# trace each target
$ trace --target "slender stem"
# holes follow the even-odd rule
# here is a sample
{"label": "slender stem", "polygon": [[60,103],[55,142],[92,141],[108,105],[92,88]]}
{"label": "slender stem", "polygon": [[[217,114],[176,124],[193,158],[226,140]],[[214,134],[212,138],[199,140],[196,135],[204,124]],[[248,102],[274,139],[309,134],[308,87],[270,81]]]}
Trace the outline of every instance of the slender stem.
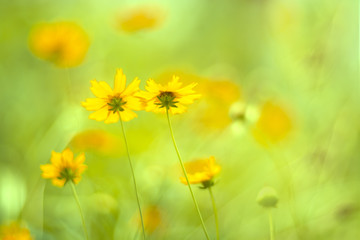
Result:
{"label": "slender stem", "polygon": [[136,195],[137,203],[141,220],[142,230],[143,234],[143,238],[146,239],[144,222],[141,208],[137,186],[135,175],[132,163],[130,156],[127,140],[124,128],[123,123],[120,112],[119,111],[119,115],[122,131],[123,135],[126,149],[130,167],[132,175],[134,187]]}
{"label": "slender stem", "polygon": [[209,191],[212,202],[214,213],[216,228],[216,232],[217,240],[219,240],[219,229],[218,214],[216,205],[214,196],[212,191],[212,187],[211,186],[207,189],[209,189]]}
{"label": "slender stem", "polygon": [[275,240],[274,227],[273,222],[271,209],[269,209],[268,214],[269,222],[270,236],[270,240]]}
{"label": "slender stem", "polygon": [[185,177],[187,182],[188,187],[190,192],[195,206],[201,222],[202,226],[203,229],[207,239],[209,240],[210,239],[204,223],[202,216],[200,211],[195,197],[190,184],[184,165],[179,152],[174,136],[170,119],[168,109],[166,109],[167,118],[169,126],[170,132],[174,146],[175,149],[181,166]]}
{"label": "slender stem", "polygon": [[84,217],[80,203],[75,187],[74,183],[71,181],[69,181],[71,186],[74,197],[78,206],[81,217],[83,228],[85,236],[85,237],[87,240],[89,239],[87,230]]}

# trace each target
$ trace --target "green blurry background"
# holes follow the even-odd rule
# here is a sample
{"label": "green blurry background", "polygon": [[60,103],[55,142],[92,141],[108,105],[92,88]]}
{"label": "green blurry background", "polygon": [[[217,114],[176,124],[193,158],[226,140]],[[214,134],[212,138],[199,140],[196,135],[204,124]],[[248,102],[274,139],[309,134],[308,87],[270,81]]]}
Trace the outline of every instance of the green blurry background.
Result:
{"label": "green blurry background", "polygon": [[[135,197],[119,124],[106,124],[87,119],[89,114],[79,103],[92,96],[90,89],[90,79],[104,80],[112,86],[116,68],[122,68],[130,81],[137,76],[142,80],[141,89],[149,77],[163,82],[176,72],[184,82],[199,81],[199,89],[208,84],[203,98],[189,108],[188,113],[172,117],[175,134],[184,161],[213,155],[222,167],[214,192],[218,206],[221,239],[267,239],[269,234],[266,211],[254,202],[261,187],[271,186],[277,190],[280,201],[273,213],[277,239],[360,239],[360,136],[358,36],[358,1],[304,0],[248,0],[114,1],[81,0],[77,1],[14,0],[1,2],[0,41],[1,74],[0,117],[0,225],[19,219],[24,222],[35,239],[83,239],[80,217],[69,186],[58,188],[41,178],[40,164],[48,163],[52,150],[60,152],[68,146],[77,154],[84,150],[88,169],[77,187],[84,210],[91,239],[140,239]],[[181,173],[171,141],[165,116],[140,111],[137,118],[125,124],[143,208],[156,210],[156,214],[149,214],[149,223],[157,223],[148,239],[204,239],[203,233],[187,188],[178,181]],[[28,46],[28,39],[31,28],[38,22],[65,21],[77,22],[88,33],[91,43],[83,64],[73,68],[59,68],[33,55]],[[266,147],[254,138],[252,130],[263,104],[268,101],[277,102],[285,109],[291,120],[291,129],[285,138]],[[159,27],[132,33],[125,32],[116,28],[117,15],[144,4],[162,9],[166,14]],[[215,231],[212,207],[208,192],[193,186],[210,233],[214,240]],[[246,107],[245,118],[235,118],[231,109],[233,101]],[[225,82],[230,85],[219,90],[217,85]]]}

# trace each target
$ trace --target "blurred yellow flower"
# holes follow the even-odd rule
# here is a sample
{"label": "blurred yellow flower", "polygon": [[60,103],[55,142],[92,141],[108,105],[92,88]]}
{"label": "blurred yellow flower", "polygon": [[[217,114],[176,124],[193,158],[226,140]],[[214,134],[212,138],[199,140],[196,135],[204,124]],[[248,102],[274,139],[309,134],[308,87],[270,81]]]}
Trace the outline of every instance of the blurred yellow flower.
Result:
{"label": "blurred yellow flower", "polygon": [[42,177],[46,179],[52,179],[52,184],[59,187],[63,187],[67,181],[71,181],[76,184],[81,180],[81,173],[88,167],[82,163],[85,161],[85,157],[84,153],[79,154],[75,159],[71,150],[67,148],[62,153],[58,153],[52,150],[51,160],[51,164],[40,165],[40,167],[43,172]]}
{"label": "blurred yellow flower", "polygon": [[266,146],[269,142],[272,143],[276,143],[284,139],[289,134],[292,129],[292,122],[290,117],[288,113],[281,107],[272,102],[268,101],[263,106],[261,110],[260,116],[255,126],[252,130],[253,135],[258,142]]}
{"label": "blurred yellow flower", "polygon": [[181,88],[182,84],[179,80],[179,76],[173,76],[173,80],[164,86],[156,83],[152,78],[147,81],[146,91],[140,91],[139,96],[144,99],[145,105],[145,111],[151,111],[157,113],[165,113],[167,109],[171,114],[178,114],[182,113],[186,111],[185,105],[191,104],[197,99],[201,97],[201,94],[196,94],[193,89],[198,83],[192,83],[186,86]]}
{"label": "blurred yellow flower", "polygon": [[88,130],[81,132],[74,136],[69,144],[77,151],[94,151],[97,153],[105,155],[118,155],[123,152],[123,149],[118,147],[122,144],[121,140],[115,135],[103,130]]}
{"label": "blurred yellow flower", "polygon": [[[213,177],[219,173],[221,169],[221,168],[215,161],[215,159],[212,155],[210,158],[202,159],[197,160],[185,163],[184,165],[187,173],[190,184],[196,184],[201,183],[206,187],[211,187],[213,184]],[[187,186],[187,182],[185,177],[180,177],[180,181]]]}
{"label": "blurred yellow flower", "polygon": [[75,23],[71,22],[56,22],[54,23],[42,23],[34,26],[30,33],[29,42],[30,48],[35,55],[40,58],[51,62],[60,67],[73,67],[81,64],[86,54],[89,47],[89,39],[87,35],[81,27]]}
{"label": "blurred yellow flower", "polygon": [[21,227],[18,223],[14,222],[7,225],[5,225],[1,226],[0,231],[0,239],[3,240],[30,240],[34,239],[31,237],[30,231],[26,228]]}
{"label": "blurred yellow flower", "polygon": [[82,102],[82,106],[91,111],[96,111],[88,116],[89,118],[98,121],[103,121],[108,124],[118,122],[120,116],[122,121],[129,121],[135,117],[137,117],[137,114],[131,110],[142,110],[142,104],[139,98],[135,95],[139,90],[140,79],[136,78],[126,87],[126,77],[123,73],[122,69],[117,69],[114,81],[114,89],[111,88],[106,82],[102,81],[98,82],[95,80],[91,80],[91,90],[96,97],[97,98],[89,98],[84,102]]}
{"label": "blurred yellow flower", "polygon": [[137,8],[123,12],[119,16],[117,20],[118,27],[125,32],[132,33],[148,29],[154,29],[160,25],[163,21],[164,17],[164,11],[158,8],[152,7],[137,7]]}
{"label": "blurred yellow flower", "polygon": [[145,229],[146,231],[151,234],[152,233],[159,227],[162,222],[162,219],[161,212],[158,206],[154,205],[151,205],[144,209],[144,216],[143,214]]}

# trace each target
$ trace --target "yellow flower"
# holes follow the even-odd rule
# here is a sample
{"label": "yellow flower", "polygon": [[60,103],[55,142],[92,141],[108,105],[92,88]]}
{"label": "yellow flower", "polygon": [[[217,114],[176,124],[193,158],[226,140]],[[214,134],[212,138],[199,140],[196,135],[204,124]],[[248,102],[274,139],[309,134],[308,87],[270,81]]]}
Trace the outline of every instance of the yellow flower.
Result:
{"label": "yellow flower", "polygon": [[153,29],[160,25],[163,20],[164,16],[164,12],[157,8],[153,7],[139,7],[132,10],[128,10],[127,12],[121,13],[117,21],[118,23],[118,27],[125,32],[132,33],[148,29]]}
{"label": "yellow flower", "polygon": [[42,23],[34,26],[30,34],[29,41],[30,48],[36,56],[42,59],[50,61],[59,67],[73,67],[79,65],[83,60],[89,47],[89,39],[87,35],[81,27],[75,23],[71,22],[56,22],[54,23]]}
{"label": "yellow flower", "polygon": [[193,104],[194,100],[200,98],[201,96],[200,94],[196,94],[193,89],[198,83],[192,83],[184,87],[181,87],[183,83],[179,82],[179,76],[173,76],[172,81],[165,86],[155,83],[155,81],[150,78],[147,82],[146,91],[141,91],[138,95],[143,98],[146,106],[145,109],[147,111],[151,111],[156,113],[160,112],[165,113],[167,108],[169,112],[173,114],[178,114],[182,113],[186,111],[185,105]]}
{"label": "yellow flower", "polygon": [[82,163],[85,161],[85,157],[84,153],[79,154],[75,159],[71,150],[67,148],[62,153],[58,153],[52,150],[51,160],[51,164],[40,165],[40,167],[43,172],[42,177],[46,179],[52,179],[52,184],[59,187],[63,187],[66,182],[71,181],[76,184],[81,180],[81,173],[88,167]]}
{"label": "yellow flower", "polygon": [[125,88],[126,84],[126,77],[123,73],[122,69],[117,69],[114,82],[114,89],[111,88],[106,82],[102,81],[98,82],[95,80],[91,80],[91,90],[97,98],[89,98],[84,102],[82,102],[82,106],[91,111],[96,111],[88,116],[89,118],[98,121],[103,121],[106,123],[114,123],[119,121],[119,113],[122,120],[125,121],[129,121],[135,117],[137,117],[137,114],[131,110],[142,110],[142,104],[139,98],[135,95],[139,90],[140,79],[136,78]]}
{"label": "yellow flower", "polygon": [[286,111],[281,107],[269,101],[263,105],[261,111],[260,116],[255,126],[252,131],[253,135],[258,142],[266,146],[269,143],[276,143],[284,139],[288,135],[292,128],[292,122],[290,117]]}
{"label": "yellow flower", "polygon": [[0,239],[3,240],[30,240],[34,239],[31,237],[30,231],[26,228],[21,227],[18,223],[14,222],[8,225],[1,226],[0,231]]}
{"label": "yellow flower", "polygon": [[[212,180],[213,180],[213,177],[219,173],[221,169],[221,167],[215,162],[215,158],[213,156],[205,159],[201,159],[190,162],[188,162],[184,164],[188,177],[190,184],[193,184],[202,183],[205,188],[210,187],[214,184]],[[180,181],[187,186],[187,182],[185,177],[180,177]]]}

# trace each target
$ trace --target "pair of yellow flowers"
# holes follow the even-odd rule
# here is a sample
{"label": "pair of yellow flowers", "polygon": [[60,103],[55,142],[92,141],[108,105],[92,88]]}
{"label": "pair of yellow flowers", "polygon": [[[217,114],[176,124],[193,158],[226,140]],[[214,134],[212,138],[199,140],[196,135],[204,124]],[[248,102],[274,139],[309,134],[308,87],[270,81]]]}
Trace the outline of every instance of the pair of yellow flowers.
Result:
{"label": "pair of yellow flowers", "polygon": [[[183,88],[178,76],[174,76],[172,80],[165,86],[156,83],[151,79],[147,80],[146,91],[139,90],[140,79],[136,78],[126,87],[126,77],[121,69],[117,69],[114,81],[114,88],[111,88],[106,82],[93,80],[91,82],[91,90],[97,98],[88,98],[82,104],[88,111],[96,111],[88,116],[89,118],[107,123],[114,123],[120,121],[129,121],[138,115],[134,111],[144,110],[159,113],[164,113],[179,114],[186,111],[185,105],[189,105],[202,96],[193,90],[197,83],[191,83]],[[76,184],[80,181],[82,172],[87,168],[83,163],[86,157],[82,153],[74,159],[73,154],[70,149],[65,149],[62,153],[52,152],[51,160],[51,164],[42,165],[41,168],[43,172],[42,178],[52,179],[52,183],[56,186],[62,187],[68,181],[72,181]],[[187,172],[193,176],[190,179],[190,183],[201,183],[209,180],[220,171],[220,167],[215,162],[215,158],[210,158],[201,160],[186,164]],[[185,178],[181,177],[181,181],[186,184]]]}
{"label": "pair of yellow flowers", "polygon": [[96,97],[97,98],[89,98],[81,105],[90,111],[96,111],[90,115],[88,118],[107,123],[113,123],[119,121],[120,117],[122,121],[129,121],[138,115],[134,111],[144,110],[158,113],[159,112],[166,112],[166,110],[173,114],[185,113],[186,107],[184,106],[192,103],[202,95],[196,94],[193,88],[198,84],[194,83],[187,86],[183,87],[181,82],[179,82],[179,77],[174,76],[172,80],[165,86],[158,84],[153,80],[149,79],[145,88],[148,91],[141,91],[139,88],[140,80],[136,77],[126,88],[126,77],[121,69],[118,69],[115,76],[114,85],[113,90],[106,82],[93,80],[91,82],[91,90]]}

